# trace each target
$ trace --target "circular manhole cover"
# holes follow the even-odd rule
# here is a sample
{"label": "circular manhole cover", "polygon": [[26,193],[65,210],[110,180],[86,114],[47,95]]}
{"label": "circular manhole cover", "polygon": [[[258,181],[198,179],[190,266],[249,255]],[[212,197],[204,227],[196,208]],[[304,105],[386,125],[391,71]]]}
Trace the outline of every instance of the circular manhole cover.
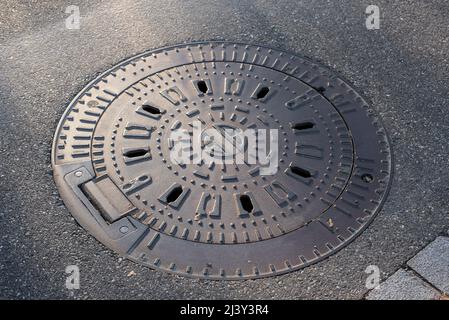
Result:
{"label": "circular manhole cover", "polygon": [[55,136],[52,157],[56,183],[67,206],[81,225],[107,246],[127,257],[148,266],[179,274],[216,279],[240,279],[267,276],[291,271],[320,260],[344,246],[363,230],[379,210],[387,194],[391,177],[391,153],[385,130],[372,109],[348,84],[325,68],[308,60],[283,51],[252,45],[212,42],[175,46],[147,52],[121,63],[100,76],[79,93],[69,106],[60,123]]}

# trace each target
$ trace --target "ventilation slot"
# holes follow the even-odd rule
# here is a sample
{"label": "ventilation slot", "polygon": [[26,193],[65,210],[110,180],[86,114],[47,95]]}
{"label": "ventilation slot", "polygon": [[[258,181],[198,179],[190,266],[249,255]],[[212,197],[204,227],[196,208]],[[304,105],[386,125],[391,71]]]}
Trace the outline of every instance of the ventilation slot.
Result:
{"label": "ventilation slot", "polygon": [[291,168],[291,172],[294,174],[304,178],[310,178],[312,176],[310,172],[307,170],[300,168],[301,167],[292,166]]}
{"label": "ventilation slot", "polygon": [[293,129],[298,130],[302,130],[309,129],[314,127],[314,123],[310,122],[304,122],[300,123],[297,123],[292,126]]}
{"label": "ventilation slot", "polygon": [[143,104],[145,105],[142,105],[142,109],[147,112],[153,114],[161,114],[161,110],[158,108],[147,104]]}
{"label": "ventilation slot", "polygon": [[206,82],[201,80],[197,82],[197,86],[200,92],[205,93],[209,92],[208,91],[208,87],[206,83]]}
{"label": "ventilation slot", "polygon": [[241,195],[240,198],[239,197],[243,209],[247,212],[249,213],[253,211],[254,208],[252,202],[251,203],[251,198],[247,195]]}
{"label": "ventilation slot", "polygon": [[183,191],[182,187],[178,186],[179,187],[176,187],[169,193],[167,197],[167,201],[168,203],[172,203],[176,201],[182,193]]}
{"label": "ventilation slot", "polygon": [[267,87],[261,87],[258,91],[256,95],[256,99],[262,99],[267,96],[268,92],[269,92],[269,88]]}
{"label": "ventilation slot", "polygon": [[132,158],[139,157],[145,155],[148,151],[144,149],[136,149],[134,150],[130,150],[124,153],[124,156],[127,157]]}

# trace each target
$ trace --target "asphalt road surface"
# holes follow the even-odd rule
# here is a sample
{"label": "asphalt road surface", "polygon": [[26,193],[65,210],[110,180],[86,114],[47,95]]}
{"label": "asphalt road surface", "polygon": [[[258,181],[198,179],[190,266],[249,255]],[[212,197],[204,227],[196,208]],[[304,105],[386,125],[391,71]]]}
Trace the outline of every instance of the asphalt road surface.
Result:
{"label": "asphalt road surface", "polygon": [[[443,1],[208,1],[26,1],[1,0],[0,17],[0,298],[151,299],[231,298],[252,299],[344,298],[360,299],[367,293],[365,268],[369,265],[378,265],[383,279],[393,273],[417,252],[449,227],[449,86],[449,4]],[[60,199],[53,181],[50,160],[52,138],[58,122],[70,100],[95,76],[129,56],[151,49],[179,43],[214,39],[256,43],[293,51],[321,62],[345,77],[368,99],[381,116],[391,138],[395,159],[395,173],[391,191],[382,211],[366,231],[348,246],[326,260],[297,272],[265,279],[236,282],[194,280],[154,271],[123,259],[99,243],[76,223]],[[380,30],[366,30],[365,9],[368,4],[378,4],[381,13]],[[81,275],[80,289],[70,291],[65,286],[65,267],[78,264]],[[78,4],[81,13],[80,30],[67,30],[65,7]]]}

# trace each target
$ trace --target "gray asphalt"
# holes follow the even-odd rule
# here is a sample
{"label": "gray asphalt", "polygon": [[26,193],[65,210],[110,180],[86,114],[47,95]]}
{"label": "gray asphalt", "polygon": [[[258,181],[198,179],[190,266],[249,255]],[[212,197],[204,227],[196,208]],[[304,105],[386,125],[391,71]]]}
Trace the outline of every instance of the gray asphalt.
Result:
{"label": "gray asphalt", "polygon": [[[381,9],[380,30],[366,30],[364,8],[373,1],[116,1],[26,1],[1,0],[0,5],[0,167],[0,298],[150,299],[215,298],[271,299],[326,298],[360,299],[367,293],[365,267],[373,264],[379,266],[383,279],[394,273],[421,249],[449,227],[449,111],[449,31],[448,27],[449,5],[443,1],[374,1]],[[395,176],[390,195],[381,213],[364,233],[348,246],[325,261],[297,272],[273,278],[240,282],[223,282],[187,279],[148,269],[122,259],[97,241],[78,226],[60,200],[52,178],[50,151],[54,130],[70,99],[98,74],[125,58],[149,49],[185,42],[212,39],[251,42],[287,49],[320,61],[348,79],[378,110],[390,135],[395,156]],[[65,289],[65,266],[78,264],[81,274],[81,289],[74,291]],[[65,7],[70,4],[80,5],[81,30],[66,30],[65,25]]]}

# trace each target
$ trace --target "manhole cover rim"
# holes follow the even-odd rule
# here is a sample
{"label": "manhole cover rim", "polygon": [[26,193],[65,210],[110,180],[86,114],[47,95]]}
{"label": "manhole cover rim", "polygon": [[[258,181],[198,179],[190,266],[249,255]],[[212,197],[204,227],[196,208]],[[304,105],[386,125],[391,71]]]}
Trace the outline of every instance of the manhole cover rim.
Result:
{"label": "manhole cover rim", "polygon": [[[365,230],[380,210],[387,197],[392,181],[393,168],[392,163],[392,152],[389,138],[384,126],[377,114],[373,115],[379,124],[383,134],[389,154],[388,169],[389,173],[387,177],[388,179],[379,202],[375,210],[371,215],[355,233],[349,238],[348,238],[337,247],[325,254],[311,261],[306,262],[297,267],[289,268],[288,267],[283,270],[275,270],[271,272],[255,275],[226,275],[225,277],[218,275],[206,275],[194,274],[165,267],[159,267],[153,263],[152,267],[159,268],[169,272],[194,277],[202,277],[212,279],[227,279],[231,280],[236,279],[253,278],[257,278],[286,273],[312,264],[322,260],[332,254],[335,253],[348,244]],[[348,88],[352,88],[344,77],[327,67],[315,62],[304,56],[291,52],[258,45],[220,41],[211,41],[209,42],[198,42],[165,47],[147,51],[138,55],[125,60],[107,70],[94,79],[87,85],[74,97],[65,111],[58,125],[53,142],[52,150],[55,150],[57,141],[61,127],[64,122],[66,117],[79,99],[97,83],[107,75],[123,66],[143,57],[170,49],[180,48],[188,46],[209,45],[211,44],[216,45],[235,45],[242,46],[259,47],[276,52],[283,52],[286,54],[297,57],[306,61],[312,65],[328,70],[331,76],[337,75],[337,79],[342,80]],[[77,220],[97,238],[111,248],[110,240],[101,235],[97,234],[99,230],[77,219]],[[73,201],[72,197],[68,197],[61,191],[62,197],[70,209],[73,204],[69,203]],[[61,186],[64,182],[57,180],[61,178],[55,170],[55,179],[58,186]],[[54,157],[55,153],[52,151],[52,165],[54,169],[56,164]],[[364,101],[369,101],[356,90],[356,95],[360,96]],[[132,261],[143,262],[135,257],[128,256]],[[71,210],[72,215],[78,216],[76,211]],[[116,251],[122,251],[122,248],[115,248]]]}

